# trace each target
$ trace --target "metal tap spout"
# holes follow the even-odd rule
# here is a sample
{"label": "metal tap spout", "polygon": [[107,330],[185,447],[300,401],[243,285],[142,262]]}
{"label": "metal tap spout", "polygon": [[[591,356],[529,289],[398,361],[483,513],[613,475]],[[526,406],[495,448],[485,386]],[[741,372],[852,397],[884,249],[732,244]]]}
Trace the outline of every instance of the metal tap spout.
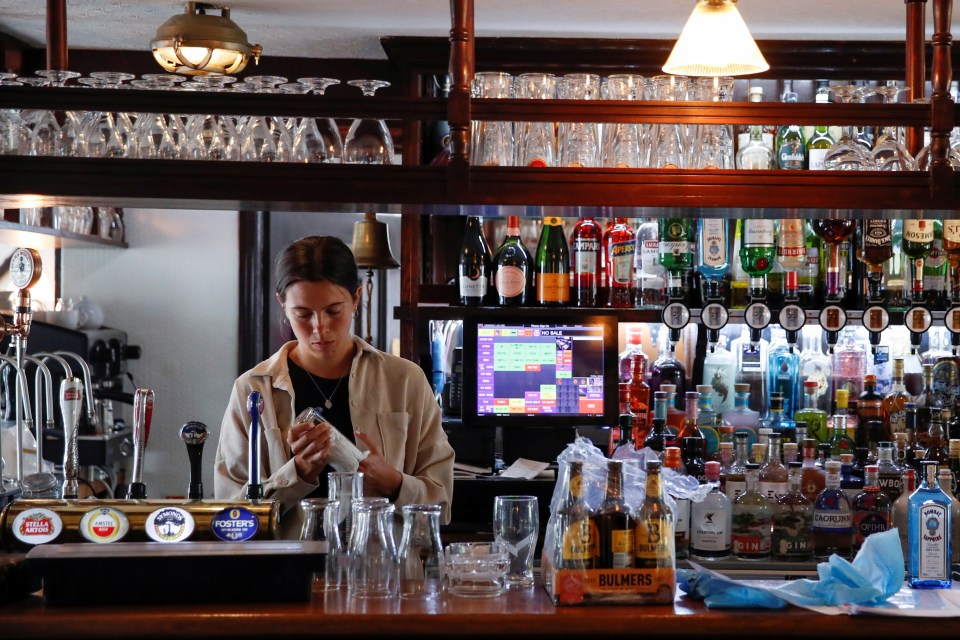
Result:
{"label": "metal tap spout", "polygon": [[0,355],[0,361],[12,366],[16,372],[20,406],[23,411],[17,413],[17,422],[15,435],[17,467],[17,481],[22,483],[23,479],[23,428],[33,429],[33,419],[28,396],[28,388],[27,379],[24,370],[17,363],[15,359],[5,355]]}
{"label": "metal tap spout", "polygon": [[75,360],[79,365],[83,373],[87,411],[87,416],[88,422],[95,433],[101,433],[102,430],[96,410],[93,395],[93,388],[90,367],[84,359],[76,353],[65,351],[56,351],[55,354],[65,357],[69,357]]}

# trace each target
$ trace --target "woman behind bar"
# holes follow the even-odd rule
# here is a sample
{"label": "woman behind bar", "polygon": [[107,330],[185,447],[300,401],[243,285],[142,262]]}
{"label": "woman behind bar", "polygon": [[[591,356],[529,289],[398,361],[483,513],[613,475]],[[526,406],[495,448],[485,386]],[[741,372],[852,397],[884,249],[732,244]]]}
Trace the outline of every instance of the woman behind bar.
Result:
{"label": "woman behind bar", "polygon": [[295,417],[307,407],[321,407],[324,417],[369,456],[360,462],[365,495],[386,497],[397,504],[434,503],[443,506],[443,522],[450,522],[454,453],[441,427],[441,412],[424,372],[414,363],[380,351],[352,334],[352,322],[361,299],[361,285],[353,253],[339,238],[325,236],[309,236],[293,242],[281,252],[276,262],[277,299],[296,339],[285,344],[273,356],[241,375],[234,384],[222,424],[215,464],[214,490],[216,499],[243,500],[248,479],[247,456],[250,418],[245,407],[250,391],[259,391],[263,398],[263,470],[265,498],[279,500],[285,513],[282,528],[285,538],[297,535],[300,523],[299,501],[306,496],[325,496],[331,439],[328,425],[293,424]]}

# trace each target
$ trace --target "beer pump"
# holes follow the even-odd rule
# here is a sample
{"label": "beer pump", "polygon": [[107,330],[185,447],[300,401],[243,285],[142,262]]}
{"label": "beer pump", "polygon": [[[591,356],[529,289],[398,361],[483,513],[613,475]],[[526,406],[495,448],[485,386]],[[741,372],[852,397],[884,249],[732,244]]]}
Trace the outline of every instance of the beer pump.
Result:
{"label": "beer pump", "polygon": [[[44,427],[37,418],[36,423],[36,471],[26,476],[21,483],[22,497],[27,498],[56,498],[58,482],[55,474],[43,471],[45,463],[43,456],[44,440]],[[45,428],[52,431],[55,427],[53,397],[53,379],[49,369],[42,360],[34,356],[26,355],[26,360],[36,366],[34,385],[35,393],[34,405],[36,414],[40,416],[41,408],[45,409]],[[41,386],[41,377],[45,384]]]}
{"label": "beer pump", "polygon": [[143,500],[147,498],[146,487],[142,480],[144,455],[150,429],[155,395],[153,390],[147,389],[137,389],[134,396],[133,419],[133,461],[131,479],[126,498]]}
{"label": "beer pump", "polygon": [[181,428],[180,435],[187,449],[190,467],[190,474],[187,496],[189,500],[201,500],[203,496],[202,473],[202,454],[203,446],[208,436],[208,428],[203,422],[192,421],[184,424]]}
{"label": "beer pump", "polygon": [[263,498],[264,492],[260,472],[260,455],[261,417],[264,405],[263,399],[260,393],[256,391],[250,391],[247,402],[247,410],[251,420],[248,442],[248,469],[249,477],[246,498],[255,504]]}
{"label": "beer pump", "polygon": [[82,405],[83,383],[79,378],[71,377],[63,380],[60,387],[60,403],[64,429],[64,440],[63,469],[64,477],[61,495],[62,499],[77,499],[79,495],[79,460],[78,443],[79,423]]}

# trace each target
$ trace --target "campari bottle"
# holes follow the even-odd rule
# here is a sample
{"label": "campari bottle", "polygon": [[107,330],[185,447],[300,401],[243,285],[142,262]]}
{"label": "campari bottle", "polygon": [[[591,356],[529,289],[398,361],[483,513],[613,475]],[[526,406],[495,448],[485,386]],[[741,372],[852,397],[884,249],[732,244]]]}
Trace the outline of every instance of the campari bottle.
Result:
{"label": "campari bottle", "polygon": [[508,216],[507,231],[506,236],[493,258],[494,272],[493,278],[499,306],[525,306],[531,304],[532,298],[533,262],[531,255],[521,240],[518,216]]}
{"label": "campari bottle", "polygon": [[604,236],[604,244],[607,249],[607,261],[606,268],[608,291],[606,306],[614,308],[629,308],[633,306],[633,280],[634,258],[636,246],[636,235],[626,218],[615,218],[614,225]]}
{"label": "campari bottle", "polygon": [[570,251],[572,274],[572,281],[571,300],[574,305],[584,307],[590,307],[597,306],[597,298],[600,286],[601,262],[601,244],[603,237],[603,230],[592,216],[584,216],[575,225],[571,234],[570,243]]}

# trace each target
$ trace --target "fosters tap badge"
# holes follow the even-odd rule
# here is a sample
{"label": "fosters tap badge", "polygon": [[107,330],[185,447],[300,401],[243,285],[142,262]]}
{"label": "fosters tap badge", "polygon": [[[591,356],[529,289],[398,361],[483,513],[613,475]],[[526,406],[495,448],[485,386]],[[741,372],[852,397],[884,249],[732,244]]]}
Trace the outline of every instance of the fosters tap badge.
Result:
{"label": "fosters tap badge", "polygon": [[194,531],[195,523],[191,513],[179,507],[165,507],[153,511],[148,517],[145,523],[145,530],[148,536],[156,542],[167,543],[179,542],[188,538]]}
{"label": "fosters tap badge", "polygon": [[244,541],[253,538],[257,532],[259,525],[258,517],[247,509],[240,507],[223,509],[213,518],[211,525],[213,532],[219,539],[230,542]]}
{"label": "fosters tap badge", "polygon": [[58,514],[51,510],[39,508],[23,510],[14,520],[12,530],[15,537],[22,542],[32,545],[47,543],[52,541],[58,537],[62,530],[62,521]]}

